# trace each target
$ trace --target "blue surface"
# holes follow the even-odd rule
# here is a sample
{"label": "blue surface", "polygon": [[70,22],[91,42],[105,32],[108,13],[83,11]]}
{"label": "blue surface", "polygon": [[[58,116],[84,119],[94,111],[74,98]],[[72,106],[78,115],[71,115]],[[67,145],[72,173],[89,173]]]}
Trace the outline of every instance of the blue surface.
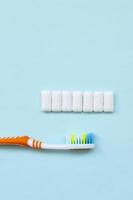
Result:
{"label": "blue surface", "polygon": [[[54,200],[83,199],[104,200],[133,199],[133,127],[132,123],[133,107],[133,29],[132,25],[133,19],[133,2],[128,0],[114,0],[110,1],[102,0],[96,0],[92,1],[84,0],[51,0],[47,1],[39,0],[29,1],[6,0],[0,2],[0,136],[4,136],[21,135],[26,134],[42,140],[55,142],[63,140],[64,135],[72,132],[93,131],[96,135],[96,140],[97,146],[94,151],[86,153],[42,152],[20,149],[0,148],[0,198],[6,200],[34,200],[39,199]],[[40,111],[40,92],[42,89],[95,90],[113,90],[116,95],[116,110],[114,114],[46,114]]]}

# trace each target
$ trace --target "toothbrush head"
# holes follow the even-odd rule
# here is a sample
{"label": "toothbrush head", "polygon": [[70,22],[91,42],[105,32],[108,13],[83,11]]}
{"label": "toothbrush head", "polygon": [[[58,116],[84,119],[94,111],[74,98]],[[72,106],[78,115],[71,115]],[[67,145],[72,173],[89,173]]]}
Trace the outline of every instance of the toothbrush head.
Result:
{"label": "toothbrush head", "polygon": [[88,133],[88,134],[85,132],[83,132],[81,136],[75,136],[77,135],[73,133],[68,137],[66,137],[66,144],[67,144],[69,149],[90,149],[94,148],[95,144],[94,146],[94,137],[93,133]]}
{"label": "toothbrush head", "polygon": [[76,134],[72,133],[69,138],[68,136],[66,139],[66,143],[69,144],[83,144],[81,145],[86,144],[94,144],[94,134],[92,133],[88,133],[88,134],[85,132],[83,132],[81,136],[76,136]]}

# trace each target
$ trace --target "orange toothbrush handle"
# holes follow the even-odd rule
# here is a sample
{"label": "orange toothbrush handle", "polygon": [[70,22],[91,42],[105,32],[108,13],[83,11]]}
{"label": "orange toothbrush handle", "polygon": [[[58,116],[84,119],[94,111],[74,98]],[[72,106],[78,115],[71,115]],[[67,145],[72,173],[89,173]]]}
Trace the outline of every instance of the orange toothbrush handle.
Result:
{"label": "orange toothbrush handle", "polygon": [[28,140],[31,138],[27,136],[18,136],[16,137],[0,137],[0,145],[17,145],[27,147],[29,147],[28,142]]}

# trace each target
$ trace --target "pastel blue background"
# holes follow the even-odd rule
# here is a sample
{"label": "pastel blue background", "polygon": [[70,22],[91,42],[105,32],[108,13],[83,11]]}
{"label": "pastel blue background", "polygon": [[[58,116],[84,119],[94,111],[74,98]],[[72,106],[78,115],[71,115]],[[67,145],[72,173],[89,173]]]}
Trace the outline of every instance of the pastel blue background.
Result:
{"label": "pastel blue background", "polygon": [[[89,130],[96,134],[96,149],[91,152],[82,153],[46,152],[41,152],[25,149],[0,147],[0,198],[4,200],[30,200],[43,199],[50,200],[85,199],[102,200],[133,199],[133,127],[132,123],[133,105],[133,24],[133,2],[130,0],[114,0],[110,1],[104,0],[96,0],[92,1],[84,0],[51,0],[47,1],[39,0],[25,0],[21,1],[13,0],[1,0],[0,3],[0,136],[27,135],[49,142],[58,142],[63,141],[64,135],[74,131],[78,133]],[[115,92],[116,96],[116,103],[115,113],[111,114],[46,114],[41,112],[40,107],[40,92],[42,89],[71,90],[111,90]]]}

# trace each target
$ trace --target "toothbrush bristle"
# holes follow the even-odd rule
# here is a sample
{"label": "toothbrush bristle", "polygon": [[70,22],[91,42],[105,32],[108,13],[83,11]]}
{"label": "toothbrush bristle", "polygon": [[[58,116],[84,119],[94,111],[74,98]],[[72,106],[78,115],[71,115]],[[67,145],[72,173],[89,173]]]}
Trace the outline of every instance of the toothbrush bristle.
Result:
{"label": "toothbrush bristle", "polygon": [[76,136],[77,135],[73,134],[71,136],[71,144],[76,144]]}
{"label": "toothbrush bristle", "polygon": [[87,135],[84,131],[82,134],[82,144],[86,144],[86,135]]}
{"label": "toothbrush bristle", "polygon": [[93,133],[88,133],[87,135],[84,131],[82,134],[82,136],[75,136],[77,135],[73,133],[69,136],[71,137],[66,137],[66,144],[74,144],[72,145],[77,144],[83,144],[81,145],[88,144],[94,144],[94,137]]}
{"label": "toothbrush bristle", "polygon": [[87,139],[89,144],[94,144],[94,137],[93,133],[88,133],[87,136],[88,134],[88,139]]}

